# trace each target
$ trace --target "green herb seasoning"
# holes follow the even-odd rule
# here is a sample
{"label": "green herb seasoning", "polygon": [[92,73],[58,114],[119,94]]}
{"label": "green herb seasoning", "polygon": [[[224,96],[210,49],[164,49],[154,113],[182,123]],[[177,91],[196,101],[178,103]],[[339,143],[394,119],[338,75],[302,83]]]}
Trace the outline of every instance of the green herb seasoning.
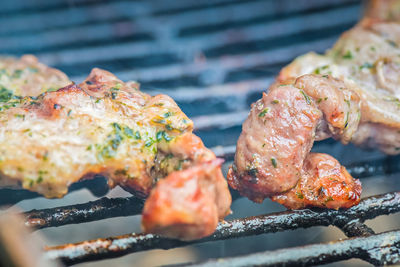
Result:
{"label": "green herb seasoning", "polygon": [[276,159],[272,157],[271,160],[271,162],[274,168],[277,168],[277,160]]}
{"label": "green herb seasoning", "polygon": [[132,129],[126,126],[125,128],[124,126],[124,132],[125,136],[129,137],[127,138],[132,138],[134,137],[134,133]]}
{"label": "green herb seasoning", "polygon": [[135,139],[140,140],[141,138],[140,132],[138,131],[136,131],[135,134]]}
{"label": "green herb seasoning", "polygon": [[156,138],[157,142],[160,142],[161,141],[163,137],[163,133],[165,132],[162,131],[160,131],[156,133]]}
{"label": "green herb seasoning", "polygon": [[311,102],[309,96],[302,90],[300,90],[300,92],[303,96],[305,99],[307,104],[311,104]]}
{"label": "green herb seasoning", "polygon": [[344,59],[352,59],[353,57],[353,56],[350,50],[346,50],[348,51],[341,57]]}
{"label": "green herb seasoning", "polygon": [[43,182],[43,177],[41,176],[39,176],[36,182],[38,183],[36,184],[41,184],[39,183]]}
{"label": "green herb seasoning", "polygon": [[174,114],[170,111],[169,111],[163,114],[164,119],[165,118],[167,118],[173,115]]}
{"label": "green herb seasoning", "polygon": [[304,197],[304,195],[300,192],[296,192],[296,195],[299,199],[303,199]]}
{"label": "green herb seasoning", "polygon": [[258,170],[256,168],[252,167],[251,167],[249,168],[248,168],[247,172],[250,176],[255,177],[257,176]]}
{"label": "green herb seasoning", "polygon": [[13,97],[13,93],[9,90],[3,87],[1,87],[0,90],[0,102],[7,102]]}
{"label": "green herb seasoning", "polygon": [[43,156],[43,161],[47,161],[48,159],[48,151],[46,151]]}
{"label": "green herb seasoning", "polygon": [[327,70],[329,67],[329,65],[326,65],[319,67],[314,70],[314,74],[321,74],[322,69],[323,70]]}
{"label": "green herb seasoning", "polygon": [[325,204],[329,202],[335,200],[331,197],[333,196],[328,196],[326,200],[325,199]]}
{"label": "green herb seasoning", "polygon": [[25,115],[23,114],[17,114],[13,115],[17,118],[20,118],[25,119]]}
{"label": "green herb seasoning", "polygon": [[148,147],[152,146],[155,142],[153,138],[150,137],[145,143],[145,146]]}
{"label": "green herb seasoning", "polygon": [[[346,114],[345,125],[345,129],[349,128],[348,127],[349,113],[349,112],[348,110]],[[349,100],[344,100],[348,106],[349,110],[351,105]]]}
{"label": "green herb seasoning", "polygon": [[393,47],[397,48],[398,47],[397,43],[392,40],[388,40],[390,39],[386,40],[388,44],[392,46]]}
{"label": "green herb seasoning", "polygon": [[267,113],[269,112],[269,108],[267,108],[263,109],[259,114],[258,117],[264,117],[266,114]]}
{"label": "green herb seasoning", "polygon": [[156,138],[157,142],[159,142],[163,140],[163,139],[168,142],[173,139],[164,131],[159,131],[158,133],[157,131]]}
{"label": "green herb seasoning", "polygon": [[40,71],[36,68],[32,67],[29,67],[27,68],[30,72],[35,73],[39,72]]}
{"label": "green herb seasoning", "polygon": [[[111,123],[111,128],[112,126],[113,130],[107,137],[106,143],[103,145],[96,144],[95,147],[98,153],[97,152],[97,156],[101,161],[105,158],[111,158],[115,156],[120,145],[125,138],[132,138],[133,136],[133,131],[128,127],[122,127],[117,123],[113,122],[115,123]],[[92,149],[88,147],[87,150],[88,150]]]}
{"label": "green herb seasoning", "polygon": [[367,62],[365,63],[359,67],[361,69],[359,70],[366,69],[370,69],[374,67],[374,65],[370,63]]}
{"label": "green herb seasoning", "polygon": [[17,69],[19,70],[15,70],[12,76],[12,78],[16,78],[16,79],[20,78],[22,73],[23,73],[23,70]]}

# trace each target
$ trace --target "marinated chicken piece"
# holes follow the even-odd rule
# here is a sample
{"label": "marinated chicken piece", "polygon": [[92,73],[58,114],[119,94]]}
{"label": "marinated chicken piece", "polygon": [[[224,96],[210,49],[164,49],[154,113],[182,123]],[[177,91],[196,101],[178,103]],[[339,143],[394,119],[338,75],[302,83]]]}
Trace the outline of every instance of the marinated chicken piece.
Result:
{"label": "marinated chicken piece", "polygon": [[0,102],[5,102],[11,99],[17,99],[22,96],[37,96],[46,91],[53,91],[66,86],[71,83],[66,75],[62,72],[56,69],[51,68],[37,61],[37,58],[31,55],[26,55],[18,59],[11,57],[0,57]]}
{"label": "marinated chicken piece", "polygon": [[[124,83],[107,71],[94,69],[86,80],[78,85],[72,84],[56,91],[46,92],[37,97],[26,97],[18,99],[18,103],[0,112],[0,186],[20,187],[40,193],[47,197],[61,197],[67,193],[69,185],[79,180],[90,178],[97,174],[107,177],[110,186],[118,185],[141,197],[146,197],[153,191],[145,206],[143,226],[146,231],[186,239],[200,238],[210,234],[215,230],[216,221],[227,215],[230,211],[231,198],[220,168],[221,163],[210,150],[205,147],[199,138],[192,133],[193,124],[170,97],[163,95],[150,96],[140,91],[136,82]],[[159,209],[159,196],[171,198],[170,208]],[[192,198],[188,197],[190,190],[196,193]],[[180,205],[178,200],[185,201],[185,205]],[[187,217],[178,217],[183,213],[187,213]],[[152,216],[152,212],[157,212],[157,216]],[[199,209],[200,202],[204,209]]]}
{"label": "marinated chicken piece", "polygon": [[[265,198],[270,197],[289,208],[298,208],[308,206],[313,206],[334,208],[349,207],[360,202],[361,187],[359,181],[352,178],[340,164],[328,155],[310,153],[314,140],[320,140],[331,136],[345,143],[349,142],[358,125],[360,117],[360,100],[356,93],[346,87],[344,83],[327,75],[322,76],[312,75],[305,75],[296,79],[274,84],[270,89],[268,94],[264,93],[262,98],[253,105],[249,116],[243,125],[243,130],[238,140],[234,164],[228,172],[228,181],[231,186],[245,196],[256,202],[262,202]],[[299,201],[293,201],[293,195],[297,196]]]}
{"label": "marinated chicken piece", "polygon": [[[361,122],[362,134],[355,134],[351,141],[356,144],[371,147],[373,145],[388,154],[396,154],[400,153],[399,141],[393,143],[391,139],[400,140],[400,134],[400,58],[400,24],[396,22],[387,22],[366,18],[351,30],[343,34],[332,50],[324,55],[319,55],[312,53],[301,56],[282,70],[278,78],[279,81],[284,81],[290,78],[310,73],[331,75],[343,81],[347,87],[356,92],[361,97]],[[394,138],[386,138],[380,135],[389,134]],[[389,3],[382,0],[382,4]]]}

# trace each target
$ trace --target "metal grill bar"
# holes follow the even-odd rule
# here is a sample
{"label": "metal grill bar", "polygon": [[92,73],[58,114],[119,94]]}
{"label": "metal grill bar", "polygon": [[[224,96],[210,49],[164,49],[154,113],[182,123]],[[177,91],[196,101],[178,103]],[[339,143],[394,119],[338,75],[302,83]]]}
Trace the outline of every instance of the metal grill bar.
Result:
{"label": "metal grill bar", "polygon": [[[0,34],[25,33],[48,29],[49,25],[53,28],[62,28],[68,26],[78,27],[83,24],[91,23],[114,19],[119,15],[123,15],[134,18],[160,14],[168,15],[172,11],[178,7],[187,7],[187,11],[205,8],[204,3],[191,0],[180,3],[177,1],[157,1],[157,3],[149,4],[140,1],[118,0],[116,1],[105,0],[101,1],[86,1],[86,3],[79,3],[70,5],[66,5],[65,0],[63,4],[55,8],[40,9],[32,10],[34,12],[18,13],[13,13],[2,14],[4,20],[0,20],[1,23],[5,22],[9,23],[9,27],[4,27],[0,28]],[[225,3],[227,6],[237,4],[238,1],[220,0],[212,0],[211,4],[221,5]],[[68,17],[68,20],[60,20],[59,17]],[[25,20],[20,20],[22,15]],[[75,16],[69,16],[72,12]],[[111,10],[116,12],[109,12]]]}
{"label": "metal grill bar", "polygon": [[323,263],[327,263],[354,258],[366,259],[372,264],[380,266],[398,263],[400,262],[399,251],[400,253],[400,231],[393,231],[367,237],[360,237],[320,244],[304,246],[252,254],[237,257],[212,260],[202,263],[192,264],[188,266],[209,267],[226,267],[253,266],[301,266],[314,265]]}
{"label": "metal grill bar", "polygon": [[[268,38],[276,39],[306,31],[319,30],[326,28],[338,27],[345,24],[354,23],[354,12],[358,11],[358,6],[340,6],[335,9],[320,10],[320,12],[312,14],[306,14],[298,13],[277,17],[273,20],[265,18],[265,22],[261,21],[242,26],[241,30],[247,33],[239,38],[226,38],[231,28],[223,29],[213,32],[176,39],[176,32],[166,32],[170,45],[160,47],[159,40],[159,34],[154,33],[154,25],[141,26],[139,31],[135,28],[133,19],[125,16],[118,21],[111,21],[89,25],[79,25],[79,31],[74,27],[60,31],[59,29],[52,29],[39,33],[31,32],[27,34],[2,37],[0,48],[8,52],[27,53],[36,52],[42,59],[44,55],[53,55],[55,51],[59,56],[63,54],[64,50],[79,52],[79,49],[91,49],[94,45],[112,49],[109,45],[120,43],[129,43],[133,49],[129,51],[119,51],[108,56],[115,60],[119,59],[130,58],[141,55],[148,55],[155,51],[166,53],[184,49],[205,51],[216,47],[230,45],[240,42],[261,41]],[[265,4],[260,5],[246,13],[251,14],[253,20],[256,15],[252,13],[261,11],[265,14]],[[182,25],[172,22],[175,27],[181,28],[185,25],[199,21],[191,18],[186,21],[181,21]],[[61,65],[73,61],[83,63],[75,56],[66,61],[46,62]],[[334,20],[338,11],[343,15],[341,21]],[[298,22],[306,18],[310,23],[306,25]],[[114,30],[125,25],[124,31]],[[136,34],[144,38],[134,38]],[[279,32],[273,31],[279,26]],[[110,43],[110,37],[116,41]],[[92,60],[99,60],[91,55]],[[166,23],[163,19],[163,28]],[[232,21],[231,26],[235,26]],[[165,31],[169,31],[167,26]],[[247,14],[243,12],[239,14]]]}
{"label": "metal grill bar", "polygon": [[[286,62],[301,54],[308,53],[310,46],[318,52],[322,52],[328,47],[332,45],[337,38],[337,34],[349,28],[350,24],[348,24],[339,29],[329,37],[291,45],[286,47],[282,46],[261,52],[248,53],[241,55],[227,55],[222,59],[208,59],[207,64],[189,63],[181,62],[178,64],[169,64],[165,63],[161,66],[143,67],[135,69],[118,69],[118,65],[114,71],[121,80],[126,80],[135,79],[141,82],[157,79],[168,79],[190,75],[200,75],[206,70],[216,71],[216,73],[224,72],[225,73],[242,68],[248,68],[263,65],[267,62],[271,64],[278,62]],[[87,59],[89,63],[75,63],[62,66],[58,66],[54,64],[49,64],[61,69],[68,73],[72,73],[71,79],[79,81],[86,77],[82,73],[82,69],[88,70],[93,65],[109,69],[111,64],[119,62],[117,60],[105,60],[101,62],[92,61],[93,53],[97,53],[98,57],[105,58],[112,51],[116,51],[115,54],[122,53],[125,58],[129,58],[134,63],[135,58],[125,54],[124,51],[129,52],[135,51],[135,48],[130,45],[118,45],[107,48],[101,47],[91,49],[92,53],[84,52],[84,48],[78,51],[71,51],[58,57],[57,53],[52,53],[56,60],[66,57],[70,59],[81,56],[78,61],[85,62]],[[50,60],[39,57],[45,62]],[[80,74],[75,71],[80,68]],[[159,51],[154,51],[154,53],[159,53]],[[107,68],[105,64],[110,66]]]}
{"label": "metal grill bar", "polygon": [[[28,34],[32,32],[39,33],[46,30],[53,29],[67,29],[71,27],[78,28],[83,25],[115,20],[119,18],[129,18],[136,21],[145,20],[149,17],[153,19],[140,24],[141,28],[153,31],[158,29],[154,28],[155,24],[161,21],[166,23],[157,26],[167,26],[174,25],[190,27],[227,22],[234,20],[242,20],[256,18],[261,15],[268,16],[281,16],[287,14],[300,13],[306,11],[319,11],[322,9],[333,8],[343,5],[349,5],[359,2],[352,0],[338,0],[328,1],[306,0],[298,1],[296,5],[291,5],[289,0],[283,0],[279,2],[271,1],[254,0],[240,1],[214,0],[209,1],[205,4],[200,1],[187,1],[180,3],[176,1],[157,1],[157,3],[149,3],[137,1],[114,1],[107,3],[99,3],[95,6],[73,6],[69,9],[65,8],[56,11],[36,12],[32,14],[23,14],[25,20],[21,21],[21,13],[14,16],[4,16],[0,17],[0,23],[10,23],[9,27],[4,27],[0,29],[0,34]],[[183,12],[174,12],[173,8],[180,5],[190,7]],[[59,20],[58,18],[70,15],[73,12],[81,16],[69,16],[69,20]],[[192,20],[194,16],[201,18],[207,16],[207,21],[203,20]],[[113,9],[116,12],[106,12]],[[45,24],[50,21],[54,22],[51,24]],[[234,18],[231,14],[235,14]]]}
{"label": "metal grill bar", "polygon": [[121,216],[127,216],[140,214],[143,208],[144,200],[134,197],[127,198],[113,198],[115,199],[104,198],[86,203],[61,207],[38,210],[33,210],[24,214],[26,219],[25,226],[34,227],[38,229],[49,227],[54,227],[63,225],[80,223]]}
{"label": "metal grill bar", "polygon": [[47,248],[47,256],[53,259],[57,258],[68,264],[73,264],[90,260],[116,257],[130,253],[157,248],[166,249],[197,243],[227,239],[295,229],[300,227],[305,228],[316,226],[326,226],[331,225],[342,226],[349,222],[356,220],[363,221],[374,218],[378,216],[393,213],[400,211],[400,192],[395,192],[382,195],[370,197],[362,200],[360,204],[347,210],[329,210],[321,209],[290,211],[239,219],[229,221],[221,222],[212,236],[202,239],[189,242],[186,242],[164,238],[150,234],[131,234],[103,239],[99,239],[73,244],[69,244]]}
{"label": "metal grill bar", "polygon": [[[400,156],[396,156],[394,157],[389,157],[373,160],[375,161],[368,161],[351,164],[347,166],[347,169],[352,176],[359,178],[364,178],[372,176],[396,173],[400,172],[400,164],[398,164]],[[0,205],[7,205],[14,204],[22,200],[38,197],[38,194],[24,190],[0,189]],[[82,188],[88,188],[95,196],[103,196],[107,191],[108,187],[104,178],[99,178],[99,179],[83,181],[72,185],[70,191],[78,190]],[[228,161],[233,159],[235,151],[235,146],[217,146],[212,149],[218,157],[223,158]],[[48,212],[57,212],[53,209],[52,211],[50,208]],[[70,209],[68,207],[59,207],[62,208]],[[41,216],[36,219],[43,219]],[[224,125],[221,120],[221,125]]]}
{"label": "metal grill bar", "polygon": [[[49,227],[56,227],[69,224],[74,224],[87,222],[114,217],[138,215],[142,211],[144,200],[134,197],[126,198],[102,198],[98,200],[82,204],[72,205],[61,207],[38,210],[33,210],[25,213],[26,221],[26,225],[35,227],[39,229]],[[355,164],[347,168],[349,172],[357,177],[367,177],[387,173],[394,173],[400,170],[400,166],[394,158],[371,161]],[[361,226],[358,224],[353,225],[347,225],[344,231],[346,233],[352,229],[356,230],[354,226]],[[234,200],[241,196],[234,191],[231,192]],[[232,157],[233,153],[227,156]],[[355,235],[347,235],[350,237]],[[234,148],[230,150],[234,151]]]}
{"label": "metal grill bar", "polygon": [[375,234],[375,232],[370,228],[369,227],[358,220],[354,220],[349,222],[344,225],[339,227],[345,234],[345,235],[349,237],[366,236],[370,236]]}
{"label": "metal grill bar", "polygon": [[[63,0],[55,0],[51,1],[43,0],[37,0],[34,2],[29,1],[25,2],[15,1],[5,2],[4,8],[0,12],[1,15],[15,16],[21,15],[21,12],[26,13],[36,13],[61,10],[71,8],[76,8],[95,5],[96,6],[109,3],[134,2],[129,0],[71,0],[67,2]],[[185,10],[204,8],[210,5],[222,5],[235,3],[235,1],[229,0],[208,0],[206,4],[201,1],[191,0],[187,0],[181,3],[173,0],[153,0],[150,4],[157,14],[167,13]],[[140,9],[143,4],[143,1],[135,1],[137,5],[132,7]],[[148,12],[151,10],[145,10]]]}

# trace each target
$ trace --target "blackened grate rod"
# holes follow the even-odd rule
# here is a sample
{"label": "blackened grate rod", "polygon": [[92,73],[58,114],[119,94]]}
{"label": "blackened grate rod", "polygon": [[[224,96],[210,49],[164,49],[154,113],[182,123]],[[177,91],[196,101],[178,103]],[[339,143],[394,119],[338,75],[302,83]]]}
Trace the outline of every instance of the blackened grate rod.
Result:
{"label": "blackened grate rod", "polygon": [[357,219],[358,220],[351,221],[341,226],[338,226],[344,233],[347,237],[368,236],[370,236],[375,234],[375,232],[370,228],[366,225],[361,222],[361,221]]}
{"label": "blackened grate rod", "polygon": [[347,210],[330,210],[322,209],[289,211],[245,218],[221,222],[212,236],[202,239],[189,242],[185,242],[161,237],[150,234],[131,234],[70,244],[47,248],[47,255],[49,258],[62,260],[65,264],[74,264],[94,260],[117,257],[135,252],[153,249],[168,249],[191,244],[212,241],[223,240],[233,238],[270,233],[300,228],[308,228],[314,226],[325,226],[334,225],[339,227],[355,220],[364,221],[368,219],[372,219],[378,216],[394,213],[400,211],[400,192],[395,192],[382,195],[369,197],[362,200],[360,204]]}
{"label": "blackened grate rod", "polygon": [[228,267],[251,266],[305,266],[333,262],[355,258],[359,258],[363,260],[367,259],[372,264],[380,266],[391,264],[395,264],[400,262],[400,231],[393,231],[366,237],[358,237],[337,241],[319,244],[277,250],[250,254],[243,256],[210,260],[203,263],[193,264],[188,266],[209,267]]}
{"label": "blackened grate rod", "polygon": [[[114,198],[110,199],[105,197],[98,200],[82,204],[70,205],[61,207],[29,211],[24,214],[26,218],[26,225],[40,229],[48,227],[56,227],[69,224],[75,224],[122,216],[130,216],[140,214],[143,208],[144,200],[134,197],[122,198]],[[400,171],[400,165],[395,162],[397,157],[381,159],[371,162],[371,161],[354,164],[347,168],[348,170],[353,176],[363,178],[375,175],[390,173],[394,173]],[[231,191],[234,200],[240,197],[240,196],[236,191]],[[232,158],[226,158],[227,160]]]}
{"label": "blackened grate rod", "polygon": [[144,200],[136,197],[122,198],[116,198],[110,199],[105,197],[98,200],[89,202],[87,203],[47,209],[35,210],[25,213],[25,219],[26,217],[25,225],[31,227],[38,229],[86,222],[94,221],[114,217],[135,215],[140,214],[143,208]]}

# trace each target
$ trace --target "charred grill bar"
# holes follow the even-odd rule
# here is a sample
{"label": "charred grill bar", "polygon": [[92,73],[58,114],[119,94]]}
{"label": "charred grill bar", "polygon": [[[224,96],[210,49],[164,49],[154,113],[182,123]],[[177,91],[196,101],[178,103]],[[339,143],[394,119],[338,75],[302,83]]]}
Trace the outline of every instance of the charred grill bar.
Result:
{"label": "charred grill bar", "polygon": [[[361,222],[379,216],[394,213],[400,211],[400,192],[396,192],[367,198],[358,205],[346,210],[309,210],[289,211],[228,221],[220,223],[215,233],[210,237],[192,242],[185,242],[164,238],[149,234],[133,234],[81,242],[76,244],[68,244],[60,246],[47,248],[47,257],[52,258],[58,258],[68,265],[93,260],[116,257],[130,253],[152,249],[168,249],[200,242],[207,242],[288,230],[295,229],[300,227],[305,228],[316,226],[325,226],[334,225],[342,229],[349,237],[359,237],[345,242],[338,241],[334,246],[324,245],[323,254],[316,254],[320,245],[301,248],[307,257],[299,259],[305,263],[321,263],[324,258],[320,255],[327,254],[332,256],[331,260],[339,260],[362,256],[360,250],[375,252],[381,245],[379,240],[384,240],[388,238],[386,246],[400,247],[400,237],[390,238],[399,234],[399,230],[381,235],[374,235],[373,231]],[[284,264],[284,258],[288,264],[294,259],[291,253],[292,249],[288,249],[289,253],[284,250],[279,251],[283,256],[269,258],[270,253],[266,253],[263,261],[270,264]],[[377,254],[372,257],[362,257],[374,264],[383,264],[389,258],[394,260],[386,263],[396,263],[399,258]],[[240,262],[245,263],[251,256],[238,257],[238,266],[242,266]],[[336,251],[341,250],[340,256],[334,257]],[[229,262],[235,263],[235,258],[229,260]],[[377,259],[378,255],[383,260]]]}
{"label": "charred grill bar", "polygon": [[394,264],[400,261],[399,255],[400,239],[400,231],[393,231],[380,234],[370,237],[366,237],[352,238],[344,240],[321,244],[270,251],[262,253],[256,253],[240,257],[228,258],[221,260],[212,260],[202,263],[190,265],[187,266],[211,267],[212,266],[220,267],[259,266],[303,266],[334,262],[354,258],[366,259],[372,264],[380,266]]}
{"label": "charred grill bar", "polygon": [[[137,215],[141,213],[144,202],[141,198],[134,197],[120,198],[115,198],[111,199],[107,198],[102,198],[98,200],[82,204],[72,205],[61,207],[38,210],[33,210],[25,213],[26,225],[38,229],[49,227],[56,227],[69,224],[74,224],[87,222],[114,217]],[[362,162],[348,167],[348,171],[357,177],[363,177],[363,178],[374,175],[393,173],[400,171],[399,169],[400,165],[396,163],[391,157],[387,159],[383,159],[372,162]],[[233,199],[239,198],[241,196],[232,190]],[[348,231],[350,231],[355,227],[353,226]],[[349,236],[357,236],[357,234]]]}
{"label": "charred grill bar", "polygon": [[[289,0],[277,1],[252,0],[240,1],[233,0],[183,1],[154,0],[154,5],[137,1],[79,0],[71,1],[72,5],[60,0],[50,1],[38,0],[33,5],[28,1],[12,1],[0,10],[0,51],[14,54],[35,53],[43,62],[65,71],[73,80],[80,80],[95,66],[108,69],[124,80],[137,79],[142,83],[142,88],[150,94],[165,93],[173,97],[182,108],[194,121],[197,132],[216,153],[228,161],[232,160],[235,149],[234,144],[240,131],[241,124],[247,115],[248,107],[273,80],[280,68],[297,56],[312,49],[320,53],[330,46],[340,33],[352,26],[358,20],[359,0],[297,1],[294,6]],[[306,210],[282,212],[222,222],[213,236],[190,243],[141,234],[132,234],[46,248],[47,257],[60,259],[67,264],[117,257],[130,253],[158,248],[167,249],[193,244],[310,227],[332,225],[342,230],[350,239],[335,242],[250,254],[238,257],[218,259],[196,264],[200,266],[246,266],[254,264],[272,265],[317,264],[353,258],[359,258],[376,265],[399,263],[400,232],[396,231],[376,234],[363,221],[400,211],[400,193],[396,192],[365,198],[360,205],[347,210]],[[103,198],[88,203],[26,212],[26,225],[38,229],[94,221],[114,217],[140,214],[144,201],[134,197],[113,199]],[[364,161],[347,165],[349,172],[359,178],[400,172],[399,157],[382,157],[376,160]],[[14,204],[21,200],[37,197],[33,192],[0,189],[0,204]],[[104,195],[108,188],[104,179],[98,178],[95,182],[85,181],[72,186],[71,191],[85,187],[90,189],[95,196]],[[333,141],[327,140],[316,146],[333,146]],[[302,19],[307,19],[307,23],[297,23]]]}
{"label": "charred grill bar", "polygon": [[98,200],[82,204],[39,210],[35,210],[25,213],[26,221],[24,225],[38,229],[49,227],[55,227],[70,224],[74,224],[121,216],[127,216],[140,214],[143,208],[144,200],[134,197],[127,198],[116,198],[112,199],[106,198],[102,198]]}

